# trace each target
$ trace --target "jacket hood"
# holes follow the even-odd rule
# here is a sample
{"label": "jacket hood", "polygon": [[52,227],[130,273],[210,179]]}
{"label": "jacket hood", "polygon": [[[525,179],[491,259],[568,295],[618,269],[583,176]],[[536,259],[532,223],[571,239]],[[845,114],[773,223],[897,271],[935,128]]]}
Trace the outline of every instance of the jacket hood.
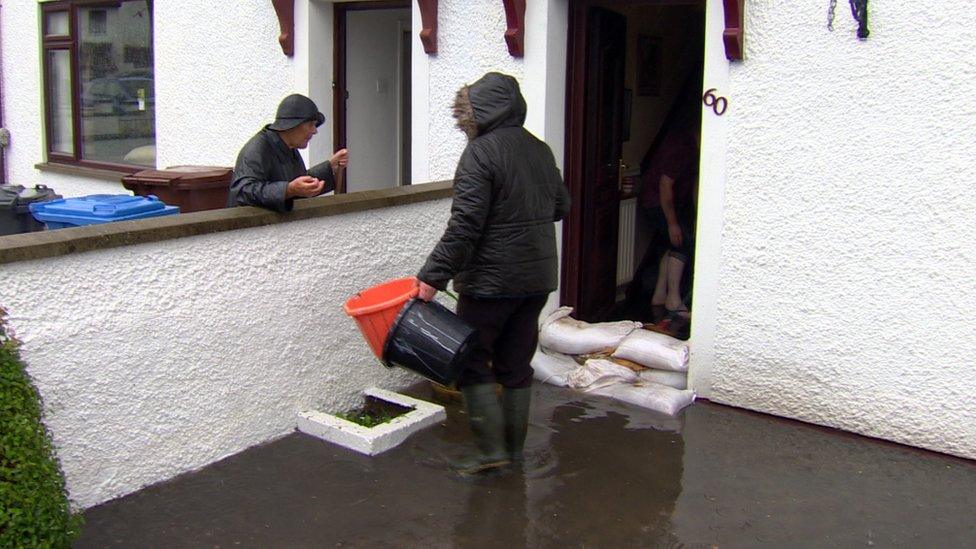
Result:
{"label": "jacket hood", "polygon": [[511,76],[495,72],[490,72],[468,87],[468,96],[474,115],[479,136],[498,128],[523,125],[526,115],[526,103],[520,92],[518,82]]}

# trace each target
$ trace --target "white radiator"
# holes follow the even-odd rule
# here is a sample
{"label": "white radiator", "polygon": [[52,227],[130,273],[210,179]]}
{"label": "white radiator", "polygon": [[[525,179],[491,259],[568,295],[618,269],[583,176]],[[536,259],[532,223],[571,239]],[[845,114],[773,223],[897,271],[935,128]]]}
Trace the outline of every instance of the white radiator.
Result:
{"label": "white radiator", "polygon": [[633,279],[635,267],[634,251],[635,249],[636,213],[637,197],[620,200],[618,243],[616,283],[618,287],[629,283]]}

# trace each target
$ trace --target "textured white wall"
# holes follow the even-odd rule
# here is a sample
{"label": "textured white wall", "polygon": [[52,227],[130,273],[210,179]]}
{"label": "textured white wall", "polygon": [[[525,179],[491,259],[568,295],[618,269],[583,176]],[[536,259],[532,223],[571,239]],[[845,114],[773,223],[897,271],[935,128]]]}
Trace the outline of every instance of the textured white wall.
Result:
{"label": "textured white wall", "polygon": [[[283,54],[277,40],[279,33],[278,21],[271,3],[265,0],[234,1],[232,10],[224,2],[154,2],[155,39],[155,69],[157,108],[157,165],[163,167],[178,164],[196,164],[232,166],[242,145],[264,125],[273,121],[277,105],[284,96],[296,92],[307,92],[296,87],[292,60]],[[319,105],[320,110],[332,116],[327,106]]]}
{"label": "textured white wall", "polygon": [[837,6],[836,33],[825,30],[825,3],[750,3],[747,8],[747,60],[731,67],[728,124],[728,165],[712,387],[714,400],[976,459],[976,376],[976,324],[972,314],[976,307],[976,199],[973,194],[976,78],[976,13],[965,0],[945,1],[934,11],[913,0],[871,3],[871,37],[863,43],[855,39],[856,24],[845,5]]}
{"label": "textured white wall", "polygon": [[74,503],[84,508],[196,468],[293,430],[297,411],[308,407],[336,411],[356,403],[362,389],[372,386],[399,388],[421,378],[381,366],[341,307],[345,300],[364,288],[386,280],[414,274],[447,224],[449,200],[411,205],[5,265],[0,303],[9,310],[11,325],[23,341],[22,356],[44,399],[46,415]]}
{"label": "textured white wall", "polygon": [[[502,4],[488,0],[440,2],[438,14],[438,53],[430,58],[426,79],[427,88],[426,105],[428,137],[425,159],[428,165],[429,180],[452,179],[458,159],[465,145],[465,136],[456,127],[450,111],[457,91],[463,85],[472,83],[488,71],[508,73],[522,82],[523,76],[523,60],[512,57],[508,52],[503,36],[507,26]],[[419,18],[414,19],[414,29],[422,28]],[[413,124],[422,123],[416,117]],[[415,155],[424,153],[415,149]],[[421,44],[416,45],[423,54]],[[528,108],[541,108],[540,104]]]}

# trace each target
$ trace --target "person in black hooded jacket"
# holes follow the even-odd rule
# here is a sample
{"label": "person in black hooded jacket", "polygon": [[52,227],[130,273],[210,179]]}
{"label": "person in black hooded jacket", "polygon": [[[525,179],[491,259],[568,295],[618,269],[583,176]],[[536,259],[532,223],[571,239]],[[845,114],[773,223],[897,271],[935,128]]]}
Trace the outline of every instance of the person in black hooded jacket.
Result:
{"label": "person in black hooded jacket", "polygon": [[[428,301],[451,280],[459,296],[456,314],[478,330],[478,349],[464,366],[458,381],[479,453],[455,465],[460,472],[473,473],[505,465],[521,458],[526,435],[533,372],[530,363],[538,342],[538,317],[550,293],[558,287],[558,265],[554,223],[569,214],[570,198],[549,147],[523,127],[527,108],[515,78],[491,71],[473,84],[460,88],[454,104],[454,116],[469,140],[456,168],[451,216],[447,228],[417,276],[420,288],[419,297]],[[497,382],[503,387],[501,403],[493,385]]]}

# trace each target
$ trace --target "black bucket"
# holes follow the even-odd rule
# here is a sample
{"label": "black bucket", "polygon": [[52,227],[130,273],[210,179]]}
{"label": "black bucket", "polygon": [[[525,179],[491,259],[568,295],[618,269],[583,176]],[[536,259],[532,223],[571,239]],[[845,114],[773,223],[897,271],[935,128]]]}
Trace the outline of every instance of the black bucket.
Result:
{"label": "black bucket", "polygon": [[387,367],[400,366],[443,385],[449,385],[455,381],[460,373],[463,362],[474,348],[476,343],[477,332],[450,310],[434,301],[428,302],[414,298],[404,306],[391,327],[383,349],[383,362]]}

